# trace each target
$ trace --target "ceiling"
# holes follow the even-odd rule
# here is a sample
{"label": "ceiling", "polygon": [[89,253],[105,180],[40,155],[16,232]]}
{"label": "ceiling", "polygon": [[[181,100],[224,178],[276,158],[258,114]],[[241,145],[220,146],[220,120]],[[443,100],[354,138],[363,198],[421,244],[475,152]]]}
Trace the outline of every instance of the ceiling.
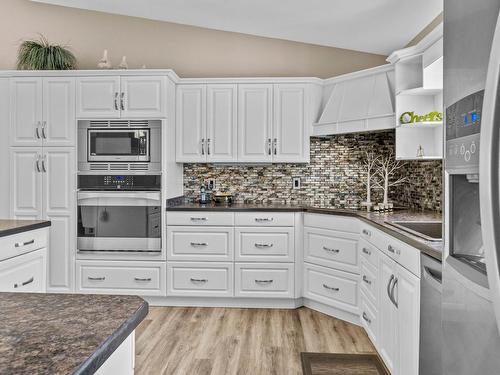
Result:
{"label": "ceiling", "polygon": [[443,7],[442,0],[105,0],[31,0],[33,1],[157,20],[166,21],[221,30],[349,49],[388,55],[393,51],[403,47],[437,16],[442,12]]}

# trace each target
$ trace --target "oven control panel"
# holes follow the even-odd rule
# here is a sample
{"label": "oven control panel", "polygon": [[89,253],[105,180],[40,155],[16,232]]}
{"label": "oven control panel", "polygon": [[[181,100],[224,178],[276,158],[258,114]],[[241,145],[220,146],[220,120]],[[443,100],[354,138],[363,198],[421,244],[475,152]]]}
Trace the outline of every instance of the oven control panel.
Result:
{"label": "oven control panel", "polygon": [[153,190],[157,191],[161,190],[161,175],[78,175],[78,188],[81,190],[133,190],[137,191],[142,190]]}
{"label": "oven control panel", "polygon": [[133,176],[109,175],[111,176],[103,176],[104,178],[103,180],[104,186],[108,186],[113,187],[117,189],[132,187],[134,184],[134,176]]}

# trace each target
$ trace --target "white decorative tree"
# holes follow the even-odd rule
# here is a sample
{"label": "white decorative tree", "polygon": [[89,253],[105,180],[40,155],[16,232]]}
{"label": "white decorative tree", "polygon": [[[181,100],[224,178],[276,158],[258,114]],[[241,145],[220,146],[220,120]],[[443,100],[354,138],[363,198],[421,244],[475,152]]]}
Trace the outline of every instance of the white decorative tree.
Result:
{"label": "white decorative tree", "polygon": [[395,159],[393,151],[388,154],[379,158],[376,162],[378,168],[375,174],[378,178],[374,180],[374,187],[378,188],[383,190],[383,204],[386,208],[388,204],[388,193],[390,187],[396,186],[408,181],[408,177],[401,177],[393,181],[391,179],[395,172],[402,168],[405,164],[400,161]]}
{"label": "white decorative tree", "polygon": [[372,206],[371,197],[371,182],[373,178],[374,173],[374,169],[376,166],[378,159],[379,161],[380,156],[375,156],[374,152],[369,152],[365,151],[365,156],[363,160],[363,164],[365,168],[366,173],[366,180],[363,182],[367,189],[366,194],[366,202],[361,203],[367,207],[368,212]]}

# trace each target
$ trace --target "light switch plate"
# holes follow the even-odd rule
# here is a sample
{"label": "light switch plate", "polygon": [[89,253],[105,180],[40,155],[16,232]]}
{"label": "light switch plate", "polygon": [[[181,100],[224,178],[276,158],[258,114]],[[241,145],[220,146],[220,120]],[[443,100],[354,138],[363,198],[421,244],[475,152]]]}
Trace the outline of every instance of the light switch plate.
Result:
{"label": "light switch plate", "polygon": [[293,189],[300,189],[301,187],[301,181],[300,177],[293,177],[292,180],[292,185]]}

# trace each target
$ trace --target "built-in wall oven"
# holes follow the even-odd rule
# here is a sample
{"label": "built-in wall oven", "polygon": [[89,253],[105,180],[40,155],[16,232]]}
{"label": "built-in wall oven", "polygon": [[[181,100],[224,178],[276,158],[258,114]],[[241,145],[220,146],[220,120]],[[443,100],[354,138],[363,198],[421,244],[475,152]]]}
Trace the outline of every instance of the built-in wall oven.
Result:
{"label": "built-in wall oven", "polygon": [[80,253],[111,252],[116,253],[120,252],[157,253],[161,252],[161,200],[160,183],[161,179],[159,175],[79,175],[78,205],[78,231],[77,248]]}

